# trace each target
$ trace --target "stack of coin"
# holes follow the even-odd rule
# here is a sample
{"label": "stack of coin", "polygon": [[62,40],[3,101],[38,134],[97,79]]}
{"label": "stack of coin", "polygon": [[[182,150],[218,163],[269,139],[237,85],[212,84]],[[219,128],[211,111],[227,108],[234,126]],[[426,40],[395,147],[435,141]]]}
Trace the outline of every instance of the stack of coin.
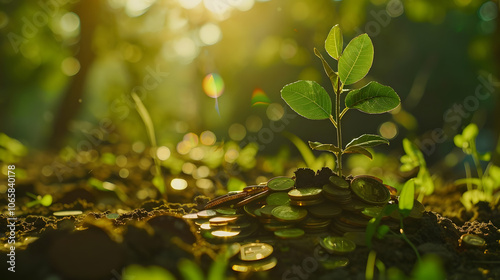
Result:
{"label": "stack of coin", "polygon": [[309,188],[293,189],[288,192],[288,195],[290,199],[290,204],[297,206],[309,206],[316,205],[321,203],[325,200],[322,194],[323,190],[320,188],[311,187]]}
{"label": "stack of coin", "polygon": [[215,243],[221,243],[243,239],[253,235],[258,228],[258,224],[248,218],[248,216],[239,210],[230,208],[221,208],[214,210],[204,210],[194,214],[188,214],[183,216],[184,219],[192,220],[199,226],[201,235],[208,240]]}
{"label": "stack of coin", "polygon": [[[265,235],[272,232],[277,238],[286,239],[299,238],[306,233],[310,234],[330,232],[340,236],[346,233],[356,236],[365,231],[369,221],[380,213],[391,197],[389,189],[378,178],[370,176],[358,176],[347,180],[334,174],[330,169],[323,169],[317,176],[308,180],[300,180],[302,184],[298,187],[299,180],[285,177],[277,177],[270,180],[265,185],[265,195],[261,195],[256,199],[238,196],[232,207],[218,208],[214,210],[205,210],[195,214],[186,215],[185,219],[194,219],[201,228],[200,230],[207,239],[214,242],[236,240],[241,240],[252,235]],[[425,208],[417,201],[411,216],[416,218],[420,217]],[[386,219],[382,223],[398,226],[395,220]],[[297,177],[301,174],[311,175],[308,172],[296,173]],[[225,195],[224,200],[232,201]]]}

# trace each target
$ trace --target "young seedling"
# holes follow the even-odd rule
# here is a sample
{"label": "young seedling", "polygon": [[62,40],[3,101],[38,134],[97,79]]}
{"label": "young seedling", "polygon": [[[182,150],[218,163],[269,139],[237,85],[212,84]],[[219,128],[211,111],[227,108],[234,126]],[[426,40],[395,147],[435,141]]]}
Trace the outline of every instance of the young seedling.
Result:
{"label": "young seedling", "polygon": [[[284,86],[281,91],[281,95],[285,102],[296,112],[307,119],[316,120],[329,119],[336,129],[337,144],[324,144],[317,142],[309,142],[309,146],[314,150],[320,150],[332,152],[337,157],[337,175],[342,176],[342,155],[346,153],[357,153],[365,155],[371,159],[372,155],[366,148],[382,144],[389,144],[388,140],[378,135],[366,134],[352,140],[344,148],[342,144],[342,119],[349,109],[355,109],[370,114],[378,114],[391,111],[400,104],[400,98],[392,88],[373,81],[359,89],[346,89],[345,86],[353,84],[364,78],[369,71],[373,62],[374,50],[371,40],[367,34],[360,35],[351,40],[347,47],[343,50],[343,37],[339,25],[335,25],[330,31],[325,42],[325,49],[332,58],[338,61],[338,72],[334,71],[318,50],[314,49],[315,55],[322,61],[323,67],[331,82],[334,92],[335,102],[332,116],[332,102],[326,90],[315,81],[298,81]],[[347,92],[344,109],[341,108],[341,94]]]}
{"label": "young seedling", "polygon": [[37,195],[31,193],[27,193],[28,196],[34,199],[34,200],[27,203],[26,202],[26,207],[32,207],[36,205],[40,204],[46,207],[50,206],[52,203],[52,196],[49,194],[43,196],[43,197],[40,195],[37,196]]}
{"label": "young seedling", "polygon": [[[472,156],[476,168],[477,178],[471,177],[469,164],[466,162],[466,170],[467,178],[457,180],[454,184],[467,184],[468,190],[462,196],[461,201],[466,209],[470,210],[474,204],[480,201],[492,201],[493,197],[493,191],[498,188],[500,188],[500,167],[497,166],[490,162],[485,172],[484,173],[480,161],[490,161],[490,153],[480,154],[476,148],[476,141],[479,131],[477,125],[472,123],[465,127],[462,133],[455,136],[454,141],[455,145],[463,150],[464,153]],[[474,189],[472,185],[478,186]]]}
{"label": "young seedling", "polygon": [[419,168],[417,176],[414,180],[415,187],[419,190],[419,194],[417,200],[422,202],[424,195],[430,195],[434,190],[434,183],[426,166],[426,162],[422,153],[415,144],[412,143],[409,139],[405,138],[403,141],[403,147],[406,154],[401,157],[400,160],[402,164],[400,170],[404,172],[410,171],[417,167]]}

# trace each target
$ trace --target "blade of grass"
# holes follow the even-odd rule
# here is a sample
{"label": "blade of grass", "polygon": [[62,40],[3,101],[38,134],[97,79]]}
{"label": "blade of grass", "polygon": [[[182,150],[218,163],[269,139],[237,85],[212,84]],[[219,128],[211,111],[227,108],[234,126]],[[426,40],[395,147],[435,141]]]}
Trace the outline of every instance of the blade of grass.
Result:
{"label": "blade of grass", "polygon": [[[146,128],[147,134],[153,149],[156,150],[157,146],[155,132],[152,120],[146,108],[137,94],[133,92],[131,95],[135,103],[137,111],[141,118]],[[156,174],[153,182],[160,192],[165,195],[165,200],[167,200],[164,177],[162,175],[160,163],[158,158],[155,155],[153,158],[155,165]]]}

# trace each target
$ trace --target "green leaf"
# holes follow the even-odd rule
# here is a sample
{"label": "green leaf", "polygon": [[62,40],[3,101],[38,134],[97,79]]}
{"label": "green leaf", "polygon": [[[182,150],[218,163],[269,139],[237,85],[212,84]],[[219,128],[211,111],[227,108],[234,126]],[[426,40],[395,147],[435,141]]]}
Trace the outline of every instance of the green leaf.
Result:
{"label": "green leaf", "polygon": [[462,133],[462,135],[465,141],[471,142],[472,141],[477,137],[479,131],[477,125],[473,123],[472,123],[465,127]]}
{"label": "green leaf", "polygon": [[183,279],[202,280],[206,279],[205,278],[201,269],[196,263],[188,259],[183,258],[179,261],[177,266],[181,275],[183,276]]}
{"label": "green leaf", "polygon": [[454,139],[454,144],[459,148],[465,149],[468,148],[469,145],[467,141],[465,141],[464,137],[460,134],[456,135],[455,134],[453,141]]}
{"label": "green leaf", "polygon": [[331,114],[331,106],[332,108],[331,100],[324,88],[314,81],[298,81],[282,87],[281,94],[284,101],[296,112],[303,117],[314,120],[328,119]]}
{"label": "green leaf", "polygon": [[[407,138],[403,138],[403,146],[404,150],[408,156],[409,157],[410,157],[412,161],[414,161],[415,166],[413,167],[419,166],[425,168],[426,168],[426,163],[424,157],[422,153],[416,145]],[[409,162],[404,162],[404,160],[409,160],[403,157],[401,157],[401,162],[404,163],[411,163]]]}
{"label": "green leaf", "polygon": [[309,145],[311,149],[316,150],[329,151],[335,153],[340,153],[341,151],[338,147],[332,144],[323,144],[319,142],[313,142],[309,141]]}
{"label": "green leaf", "polygon": [[405,183],[401,191],[400,197],[399,200],[399,208],[401,213],[406,217],[411,211],[413,207],[414,202],[415,182],[415,178],[412,178]]}
{"label": "green leaf", "polygon": [[49,194],[45,195],[44,195],[40,201],[40,202],[42,205],[47,207],[51,205],[53,200],[52,201],[52,196]]}
{"label": "green leaf", "polygon": [[347,147],[344,151],[344,153],[355,153],[362,154],[366,156],[371,159],[373,159],[373,156],[370,151],[369,151],[363,147],[362,146],[358,146],[354,145],[354,146]]}
{"label": "green leaf", "polygon": [[364,134],[359,137],[354,139],[346,145],[346,149],[347,148],[351,146],[370,147],[377,146],[375,145],[385,144],[389,145],[389,141],[385,138],[381,136],[372,134]]}
{"label": "green leaf", "polygon": [[225,259],[223,255],[219,255],[216,259],[211,265],[209,269],[208,274],[207,280],[215,280],[224,279],[227,268],[227,262]]}
{"label": "green leaf", "polygon": [[362,79],[369,71],[373,62],[374,52],[372,41],[367,34],[363,34],[356,37],[348,44],[339,60],[338,67],[338,71],[340,79],[344,85],[350,85]]}
{"label": "green leaf", "polygon": [[363,112],[371,114],[377,114],[387,112],[392,110],[396,108],[400,103],[400,99],[396,92],[390,87],[382,85],[376,82],[370,82],[365,86],[359,89],[351,91],[346,95],[345,103],[348,108],[352,108],[357,109]]}
{"label": "green leaf", "polygon": [[342,53],[343,43],[343,39],[342,32],[338,24],[334,26],[333,26],[328,35],[326,40],[325,41],[325,48],[329,55],[333,58],[337,60],[338,60]]}
{"label": "green leaf", "polygon": [[325,72],[329,78],[335,91],[337,91],[338,83],[338,77],[337,75],[330,66],[327,62],[323,57],[319,51],[315,48],[314,47],[314,52],[317,57],[322,61],[323,67]]}

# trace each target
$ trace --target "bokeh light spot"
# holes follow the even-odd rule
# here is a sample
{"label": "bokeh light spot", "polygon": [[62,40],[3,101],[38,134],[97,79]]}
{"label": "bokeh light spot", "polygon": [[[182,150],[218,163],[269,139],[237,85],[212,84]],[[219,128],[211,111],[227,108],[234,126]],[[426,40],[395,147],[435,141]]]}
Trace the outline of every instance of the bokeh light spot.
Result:
{"label": "bokeh light spot", "polygon": [[398,133],[398,129],[396,125],[392,122],[389,121],[382,124],[379,128],[379,132],[381,135],[382,136],[388,139],[393,139]]}
{"label": "bokeh light spot", "polygon": [[246,125],[247,130],[251,132],[257,132],[262,128],[263,124],[262,120],[259,116],[253,115],[252,115],[247,118],[245,123]]}
{"label": "bokeh light spot", "polygon": [[125,6],[125,10],[126,14],[130,17],[137,17],[143,14],[153,5],[156,0],[128,0]]}
{"label": "bokeh light spot", "polygon": [[78,60],[76,58],[72,57],[68,57],[64,59],[61,64],[61,69],[64,74],[68,76],[73,76],[77,74],[79,72],[80,68],[80,64]]}
{"label": "bokeh light spot", "polygon": [[124,168],[122,168],[121,170],[120,168],[119,175],[120,177],[125,179],[126,178],[129,176],[129,170]]}
{"label": "bokeh light spot", "polygon": [[482,20],[486,21],[490,21],[498,17],[498,9],[497,5],[493,2],[491,1],[487,1],[489,2],[485,2],[480,8],[479,11],[479,15]]}
{"label": "bokeh light spot", "polygon": [[72,12],[68,12],[63,15],[60,20],[60,25],[62,30],[66,33],[71,33],[76,31],[80,26],[80,19],[77,14],[76,14]]}
{"label": "bokeh light spot", "polygon": [[116,157],[115,161],[117,166],[121,167],[125,167],[128,161],[126,156],[122,155],[120,155]]}
{"label": "bokeh light spot", "polygon": [[238,123],[235,123],[231,125],[228,130],[229,136],[232,140],[236,141],[240,141],[243,140],[246,135],[246,130],[244,126]]}
{"label": "bokeh light spot", "polygon": [[236,0],[238,1],[233,1],[236,8],[241,11],[247,11],[251,9],[254,6],[255,2],[254,0]]}
{"label": "bokeh light spot", "polygon": [[135,153],[139,153],[138,154],[143,152],[145,148],[145,144],[143,142],[139,141],[132,143],[132,149]]}
{"label": "bokeh light spot", "polygon": [[277,103],[273,103],[269,105],[266,111],[266,114],[269,119],[275,121],[280,120],[284,115],[284,109],[282,105]]}
{"label": "bokeh light spot", "polygon": [[160,148],[159,146],[156,152],[157,158],[163,161],[168,159],[170,157],[171,153],[169,148],[165,146],[161,146]]}
{"label": "bokeh light spot", "polygon": [[200,135],[200,140],[202,144],[208,146],[212,145],[216,143],[216,136],[213,132],[206,130],[208,131],[203,131]]}
{"label": "bokeh light spot", "polygon": [[179,4],[184,8],[188,9],[192,9],[198,6],[201,2],[201,0],[179,0]]}
{"label": "bokeh light spot", "polygon": [[203,159],[205,155],[205,154],[204,150],[200,147],[194,147],[189,153],[190,158],[193,160],[198,161]]}
{"label": "bokeh light spot", "polygon": [[196,186],[201,189],[211,189],[214,185],[212,181],[210,179],[202,178],[203,179],[198,179],[196,182]]}
{"label": "bokeh light spot", "polygon": [[183,190],[187,188],[188,184],[186,180],[178,178],[176,178],[171,181],[171,187],[176,190]]}
{"label": "bokeh light spot", "polygon": [[182,172],[186,174],[191,175],[196,169],[196,165],[192,164],[194,163],[187,162],[182,165]]}
{"label": "bokeh light spot", "polygon": [[202,42],[206,45],[212,45],[220,41],[222,37],[222,33],[221,30],[218,25],[217,25],[213,23],[207,23],[201,27],[199,31],[199,35]]}
{"label": "bokeh light spot", "polygon": [[178,55],[180,57],[188,61],[189,61],[195,58],[198,54],[198,48],[195,43],[191,38],[187,37],[183,37],[173,43],[173,46],[174,50]]}
{"label": "bokeh light spot", "polygon": [[216,98],[222,95],[222,94],[224,90],[224,82],[220,75],[216,73],[212,73],[207,75],[206,75],[202,82],[202,87],[206,95],[212,98]]}
{"label": "bokeh light spot", "polygon": [[210,173],[210,169],[206,166],[201,166],[193,173],[193,177],[196,179],[199,179],[208,177]]}

